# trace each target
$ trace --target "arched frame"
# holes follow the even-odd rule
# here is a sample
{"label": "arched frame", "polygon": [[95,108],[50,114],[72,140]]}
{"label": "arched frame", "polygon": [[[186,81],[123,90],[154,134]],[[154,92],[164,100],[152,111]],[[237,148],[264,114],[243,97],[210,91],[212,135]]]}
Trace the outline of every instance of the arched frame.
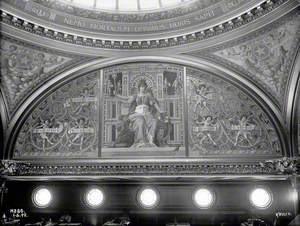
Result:
{"label": "arched frame", "polygon": [[[236,86],[254,99],[256,103],[260,106],[272,121],[275,126],[280,139],[282,151],[284,156],[290,156],[289,148],[287,138],[284,127],[284,121],[278,109],[266,95],[252,83],[236,73],[227,68],[219,66],[206,60],[184,56],[171,57],[159,56],[140,56],[138,57],[134,57],[106,59],[96,59],[73,68],[60,74],[43,85],[26,100],[16,112],[16,113],[12,118],[6,134],[10,138],[7,143],[6,149],[7,151],[5,157],[9,159],[12,158],[14,145],[16,138],[23,123],[35,107],[48,95],[54,90],[74,79],[86,73],[107,67],[126,63],[149,62],[156,62],[171,63],[203,70],[213,74],[227,81]],[[235,161],[249,161],[249,159],[241,158]],[[223,161],[224,158],[220,159],[212,158],[213,161]],[[257,161],[262,159],[263,157],[256,159],[255,158],[250,161]],[[206,161],[208,160],[203,158],[198,161]],[[174,161],[180,161],[180,159],[174,159]],[[72,160],[67,161],[76,161],[76,159]],[[152,161],[160,161],[155,159]],[[123,160],[115,160],[118,161],[125,161]],[[98,161],[104,161],[102,159]],[[232,159],[226,159],[230,161]]]}
{"label": "arched frame", "polygon": [[1,159],[4,158],[4,155],[6,135],[5,131],[7,127],[8,118],[7,115],[7,110],[6,108],[4,96],[0,87],[0,151],[0,157]]}
{"label": "arched frame", "polygon": [[298,150],[298,146],[299,140],[298,141],[299,133],[298,126],[299,120],[298,116],[300,97],[300,47],[298,47],[298,51],[294,61],[294,63],[290,73],[289,89],[287,91],[287,98],[286,117],[287,115],[286,121],[291,133],[290,136],[290,148],[292,151],[293,156],[299,156],[300,154],[300,150]]}

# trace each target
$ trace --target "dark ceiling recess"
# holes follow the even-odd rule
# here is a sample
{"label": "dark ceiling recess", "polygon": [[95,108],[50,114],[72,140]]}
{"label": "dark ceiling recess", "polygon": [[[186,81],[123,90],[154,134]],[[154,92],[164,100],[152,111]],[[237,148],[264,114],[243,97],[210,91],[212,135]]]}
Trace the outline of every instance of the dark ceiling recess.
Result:
{"label": "dark ceiling recess", "polygon": [[[223,222],[229,224],[238,225],[252,218],[262,218],[269,226],[281,214],[280,219],[290,220],[294,218],[294,210],[295,200],[293,197],[294,192],[289,181],[285,180],[254,181],[238,180],[227,182],[215,182],[188,180],[179,180],[176,182],[164,179],[159,181],[151,182],[147,180],[117,180],[113,181],[105,180],[96,182],[70,181],[66,183],[62,181],[42,182],[7,182],[6,185],[9,191],[4,200],[6,212],[6,216],[13,216],[13,210],[18,210],[32,216],[30,218],[26,217],[20,219],[23,223],[35,220],[39,221],[41,216],[47,219],[51,218],[54,222],[59,220],[62,215],[67,215],[72,216],[72,222],[81,222],[85,221],[88,225],[101,225],[110,220],[124,217],[125,216],[129,219],[132,225],[139,225],[141,221],[146,225],[164,225],[175,221],[188,223],[198,225],[219,225]],[[151,209],[144,209],[138,202],[137,196],[140,188],[151,186],[156,189],[160,197],[158,205]],[[209,189],[214,192],[215,198],[213,205],[206,209],[199,209],[193,202],[192,197],[194,191],[201,187]],[[258,187],[267,189],[272,194],[272,200],[269,206],[264,209],[260,209],[256,207],[251,203],[250,196],[251,192]],[[97,208],[90,208],[84,201],[85,192],[91,187],[99,187],[103,191],[105,199],[104,204]],[[47,208],[39,208],[35,206],[32,200],[32,192],[39,187],[43,187],[49,189],[52,194],[52,202]],[[94,219],[98,222],[96,224],[92,223]]]}

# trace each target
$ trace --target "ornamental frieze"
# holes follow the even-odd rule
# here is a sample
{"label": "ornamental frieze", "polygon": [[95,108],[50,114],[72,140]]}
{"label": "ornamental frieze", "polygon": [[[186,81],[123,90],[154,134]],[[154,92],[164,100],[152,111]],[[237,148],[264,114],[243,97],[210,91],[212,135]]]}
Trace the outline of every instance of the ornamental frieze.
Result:
{"label": "ornamental frieze", "polygon": [[198,176],[234,174],[241,175],[291,175],[299,173],[299,160],[295,159],[283,158],[284,159],[268,160],[263,163],[256,162],[250,163],[210,163],[209,161],[206,163],[200,163],[196,161],[186,162],[173,162],[169,163],[163,162],[159,163],[155,162],[132,163],[116,163],[112,162],[108,163],[103,162],[95,163],[59,163],[52,164],[39,162],[35,162],[8,160],[1,160],[0,165],[0,175],[5,176],[84,176],[146,176]]}

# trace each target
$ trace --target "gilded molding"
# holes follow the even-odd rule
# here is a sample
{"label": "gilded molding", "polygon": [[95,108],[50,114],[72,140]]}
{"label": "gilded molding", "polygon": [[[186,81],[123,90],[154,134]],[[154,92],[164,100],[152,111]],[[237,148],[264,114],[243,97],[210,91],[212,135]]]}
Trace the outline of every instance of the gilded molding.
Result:
{"label": "gilded molding", "polygon": [[2,176],[146,176],[189,176],[212,175],[236,174],[243,175],[259,175],[282,174],[275,168],[262,166],[262,164],[258,162],[242,163],[215,163],[211,162],[203,163],[195,161],[187,162],[127,162],[119,163],[115,162],[83,163],[52,163],[54,164],[45,163],[8,160],[1,160],[1,171]]}
{"label": "gilded molding", "polygon": [[171,47],[194,43],[214,37],[236,29],[241,27],[269,13],[289,0],[276,0],[270,1],[264,1],[263,3],[232,19],[205,29],[196,31],[188,34],[185,34],[174,37],[170,37],[163,39],[144,40],[140,41],[133,40],[129,41],[124,41],[105,39],[99,39],[88,37],[79,36],[72,34],[64,33],[60,31],[47,28],[22,19],[8,13],[2,10],[1,13],[1,19],[2,23],[6,24],[33,34],[46,38],[67,43],[83,46],[106,49],[121,49],[128,50],[147,49],[151,49]]}
{"label": "gilded molding", "polygon": [[[119,11],[118,12],[101,10],[102,9],[97,8],[97,10],[86,8],[79,7],[76,5],[69,4],[65,2],[55,0],[53,1],[46,1],[32,0],[30,4],[24,6],[29,12],[31,8],[32,9],[37,9],[33,6],[42,6],[48,9],[55,10],[61,12],[70,14],[73,16],[89,19],[95,19],[100,21],[104,21],[124,23],[124,22],[131,23],[146,22],[153,21],[157,21],[171,19],[175,17],[180,17],[190,13],[196,12],[219,4],[227,9],[231,9],[230,6],[235,4],[231,2],[219,0],[202,1],[197,0],[184,5],[182,4],[176,5],[170,8],[165,9],[161,10],[152,10],[149,12],[145,11],[137,12],[137,13],[133,11],[129,14],[125,12]],[[16,7],[18,4],[10,2],[12,0],[6,0],[6,2]],[[44,11],[35,13],[41,16],[45,16],[46,13],[41,13]],[[51,18],[55,17],[53,15]],[[241,1],[237,2],[240,3]]]}
{"label": "gilded molding", "polygon": [[199,161],[171,162],[150,162],[143,161],[131,162],[127,161],[121,162],[112,161],[82,162],[64,162],[46,163],[42,161],[32,161],[0,160],[0,175],[3,176],[146,176],[180,176],[223,175],[227,174],[234,175],[295,175],[299,174],[300,166],[299,158],[282,158],[263,161],[249,162],[212,162],[208,161],[204,163]]}

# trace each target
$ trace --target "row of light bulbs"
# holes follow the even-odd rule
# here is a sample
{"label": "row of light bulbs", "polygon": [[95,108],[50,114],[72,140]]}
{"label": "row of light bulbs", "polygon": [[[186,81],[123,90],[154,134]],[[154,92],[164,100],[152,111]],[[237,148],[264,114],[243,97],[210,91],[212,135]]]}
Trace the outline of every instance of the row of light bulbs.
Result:
{"label": "row of light bulbs", "polygon": [[[147,186],[140,189],[137,194],[137,200],[139,204],[142,208],[149,209],[155,208],[159,204],[160,196],[158,191],[155,187]],[[194,191],[193,196],[193,202],[196,207],[203,209],[207,209],[213,206],[215,202],[216,197],[214,192],[210,189],[206,187],[200,187]],[[263,209],[268,208],[272,203],[272,193],[265,188],[255,188],[250,194],[249,198],[252,205],[258,208]],[[84,199],[86,205],[91,208],[96,208],[100,207],[104,204],[105,200],[105,196],[103,190],[99,187],[93,187],[88,190],[85,194]],[[51,203],[53,198],[51,191],[45,187],[38,187],[33,191],[32,198],[33,202],[37,207],[42,208],[48,207]]]}

